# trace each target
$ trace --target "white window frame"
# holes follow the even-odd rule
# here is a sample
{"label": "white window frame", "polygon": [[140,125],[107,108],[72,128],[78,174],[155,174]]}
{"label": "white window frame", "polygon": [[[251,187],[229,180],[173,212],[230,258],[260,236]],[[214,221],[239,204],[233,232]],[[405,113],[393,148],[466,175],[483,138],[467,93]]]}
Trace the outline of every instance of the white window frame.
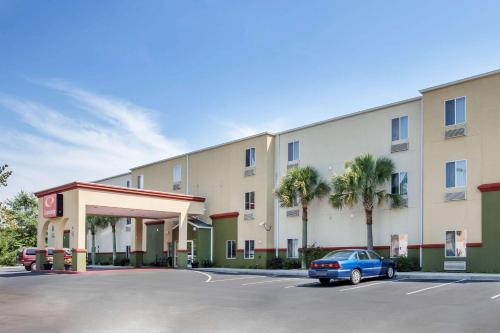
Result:
{"label": "white window frame", "polygon": [[[172,171],[172,176],[173,184],[180,184],[182,181],[182,166],[181,164],[177,164],[173,166]],[[179,179],[177,181],[176,177],[176,173],[178,170],[179,175]]]}
{"label": "white window frame", "polygon": [[[244,259],[247,260],[251,260],[255,258],[255,240],[245,240],[244,247]],[[247,252],[247,248],[246,243],[249,242],[253,242],[253,250],[248,253]]]}
{"label": "white window frame", "polygon": [[[393,116],[395,117],[391,118],[391,128],[390,133],[391,131],[391,141],[392,143],[397,142],[406,142],[409,140],[410,136],[410,117],[406,114],[405,114],[398,116]],[[405,117],[407,118],[407,138],[403,139],[400,138],[401,134],[401,118],[402,118]],[[392,137],[392,122],[394,119],[398,119],[398,124],[399,122],[398,129],[399,129],[398,138],[397,140],[393,140]]]}
{"label": "white window frame", "polygon": [[[245,168],[246,168],[250,169],[255,167],[256,165],[256,149],[255,147],[251,147],[246,149],[245,150]],[[250,151],[250,162],[249,160],[250,164],[252,160],[251,157],[252,152],[253,150],[254,160],[253,158],[254,163],[252,166],[251,164],[247,166],[246,163],[247,150],[248,151]]]}
{"label": "white window frame", "polygon": [[[403,197],[407,197],[409,192],[409,188],[408,183],[409,180],[408,173],[407,171],[398,171],[400,172],[395,172],[392,174],[391,175],[391,194],[394,194],[394,193],[392,193],[392,175],[397,174],[398,176],[398,193],[396,193],[398,195],[399,195]],[[401,174],[404,173],[405,173],[407,178],[407,189],[406,194],[401,194]]]}
{"label": "white window frame", "polygon": [[[445,174],[444,180],[444,184],[445,190],[458,189],[462,189],[467,187],[468,181],[468,163],[466,159],[460,159],[458,160],[453,160],[445,161],[444,166],[444,176]],[[456,162],[460,162],[458,161],[465,161],[465,185],[461,186],[457,186],[457,177],[456,166]],[[447,187],[446,181],[447,177],[446,172],[447,172],[446,165],[451,162],[455,163],[455,186],[451,187]]]}
{"label": "white window frame", "polygon": [[[444,109],[443,116],[443,122],[445,127],[452,126],[461,125],[465,125],[467,122],[467,97],[465,96],[459,96],[457,97],[445,100],[443,103],[443,111]],[[455,123],[453,124],[447,125],[446,122],[446,102],[450,101],[453,100],[455,101],[454,117],[455,115]],[[462,98],[464,98],[465,103],[464,104],[464,122],[460,123],[457,123],[456,120],[457,119],[456,112],[456,100]]]}
{"label": "white window frame", "polygon": [[[298,162],[300,159],[300,140],[292,140],[287,143],[287,162],[291,164],[294,163]],[[292,154],[293,160],[288,160],[289,156],[289,153],[288,148],[290,143],[292,143]],[[294,147],[296,143],[298,146],[298,156],[294,156],[295,154],[295,149]]]}
{"label": "white window frame", "polygon": [[[248,191],[250,192],[245,192],[244,197],[244,207],[245,211],[251,212],[249,211],[255,211],[256,203],[255,204],[256,198],[255,191]],[[251,203],[252,205],[251,198],[251,193],[253,193],[253,208],[251,208]],[[248,206],[249,208],[247,209],[247,193],[249,197],[249,202],[248,200],[249,205]]]}
{"label": "white window frame", "polygon": [[144,189],[144,175],[142,174],[137,176],[137,189]]}
{"label": "white window frame", "polygon": [[[227,259],[231,260],[236,259],[237,247],[236,241],[234,240],[226,240],[226,259]],[[234,257],[228,257],[228,248],[231,243],[232,248],[233,246],[234,248]],[[233,252],[232,250],[231,252]]]}
{"label": "white window frame", "polygon": [[[294,259],[298,259],[299,257],[299,243],[297,238],[291,238],[287,239],[287,258]],[[295,247],[296,249],[296,255],[295,257],[292,252],[292,257],[291,255],[290,257],[288,242],[289,243],[290,240],[295,241],[296,241],[296,247],[292,245],[294,249],[293,250],[295,253]]]}

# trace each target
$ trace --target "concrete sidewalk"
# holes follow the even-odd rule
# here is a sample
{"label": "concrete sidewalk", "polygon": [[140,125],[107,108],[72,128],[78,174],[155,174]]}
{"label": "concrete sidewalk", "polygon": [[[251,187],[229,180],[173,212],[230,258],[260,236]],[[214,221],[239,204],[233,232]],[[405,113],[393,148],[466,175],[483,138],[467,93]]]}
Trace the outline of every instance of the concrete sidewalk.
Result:
{"label": "concrete sidewalk", "polygon": [[[463,279],[476,280],[485,280],[500,281],[500,274],[478,273],[460,273],[428,272],[397,272],[397,277],[402,278],[428,280],[459,280]],[[300,277],[308,277],[307,270],[287,270],[279,269],[275,270],[269,269],[250,269],[228,268],[198,268],[194,270],[210,273],[237,274],[261,275],[266,276]]]}

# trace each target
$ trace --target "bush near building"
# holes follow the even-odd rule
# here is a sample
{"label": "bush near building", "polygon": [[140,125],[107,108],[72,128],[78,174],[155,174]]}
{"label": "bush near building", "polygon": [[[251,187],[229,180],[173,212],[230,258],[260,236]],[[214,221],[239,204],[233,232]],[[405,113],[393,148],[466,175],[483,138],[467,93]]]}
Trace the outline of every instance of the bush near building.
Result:
{"label": "bush near building", "polygon": [[36,198],[33,194],[20,191],[14,198],[5,200],[0,207],[0,266],[10,266],[16,264],[16,257],[19,250],[23,247],[29,247],[36,246],[37,221],[38,217],[38,203]]}

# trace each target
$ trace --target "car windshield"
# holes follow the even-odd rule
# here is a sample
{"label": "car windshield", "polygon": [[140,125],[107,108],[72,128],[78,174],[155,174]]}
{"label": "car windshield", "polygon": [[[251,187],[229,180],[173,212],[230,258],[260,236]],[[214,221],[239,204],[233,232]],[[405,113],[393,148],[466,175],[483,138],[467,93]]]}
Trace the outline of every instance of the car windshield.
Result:
{"label": "car windshield", "polygon": [[346,260],[350,258],[352,256],[353,252],[353,251],[340,250],[338,251],[334,251],[329,253],[322,258],[325,259],[329,259],[342,260]]}

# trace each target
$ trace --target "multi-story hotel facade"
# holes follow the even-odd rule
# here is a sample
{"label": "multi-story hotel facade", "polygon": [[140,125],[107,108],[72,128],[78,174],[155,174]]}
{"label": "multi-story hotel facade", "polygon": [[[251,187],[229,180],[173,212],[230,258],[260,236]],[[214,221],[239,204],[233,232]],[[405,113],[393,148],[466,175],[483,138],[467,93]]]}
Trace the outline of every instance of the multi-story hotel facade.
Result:
{"label": "multi-story hotel facade", "polygon": [[[316,168],[323,180],[330,182],[332,176],[343,173],[345,162],[363,154],[370,153],[376,158],[384,156],[393,160],[396,169],[385,190],[403,196],[405,205],[399,208],[382,205],[374,210],[374,248],[386,255],[406,255],[417,259],[424,270],[453,271],[500,272],[500,167],[500,147],[500,70],[422,90],[418,97],[374,108],[274,134],[264,133],[133,168],[126,174],[108,178],[97,183],[143,190],[165,192],[204,199],[204,214],[189,215],[188,223],[180,223],[177,217],[162,219],[121,219],[116,230],[119,234],[118,253],[127,256],[142,252],[142,263],[149,264],[165,256],[171,257],[177,266],[185,266],[187,259],[210,262],[220,267],[265,267],[271,259],[277,256],[294,259],[300,255],[301,233],[301,211],[299,207],[281,208],[274,194],[275,189],[290,168],[308,166]],[[326,198],[314,200],[309,209],[308,245],[326,250],[366,246],[366,228],[364,212],[361,207],[334,209]],[[110,253],[110,230],[99,230],[96,238],[102,258]],[[134,241],[135,222],[143,224],[142,242]],[[87,252],[90,252],[90,238],[87,234]]]}

